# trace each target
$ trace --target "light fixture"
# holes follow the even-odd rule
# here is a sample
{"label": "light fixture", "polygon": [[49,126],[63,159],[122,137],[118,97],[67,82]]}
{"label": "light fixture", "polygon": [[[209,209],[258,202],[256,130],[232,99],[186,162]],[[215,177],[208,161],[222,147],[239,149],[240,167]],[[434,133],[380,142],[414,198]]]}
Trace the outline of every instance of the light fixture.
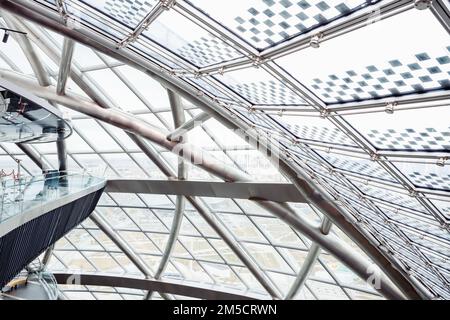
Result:
{"label": "light fixture", "polygon": [[21,31],[5,28],[0,28],[0,30],[4,30],[4,33],[2,41],[3,43],[7,43],[9,39],[10,34],[12,33],[16,33],[26,35],[26,33]]}
{"label": "light fixture", "polygon": [[415,0],[414,3],[414,7],[419,10],[424,10],[430,8],[431,4],[432,4],[432,0]]}
{"label": "light fixture", "polygon": [[7,43],[10,34],[8,30],[5,30],[5,31],[2,41],[3,43]]}

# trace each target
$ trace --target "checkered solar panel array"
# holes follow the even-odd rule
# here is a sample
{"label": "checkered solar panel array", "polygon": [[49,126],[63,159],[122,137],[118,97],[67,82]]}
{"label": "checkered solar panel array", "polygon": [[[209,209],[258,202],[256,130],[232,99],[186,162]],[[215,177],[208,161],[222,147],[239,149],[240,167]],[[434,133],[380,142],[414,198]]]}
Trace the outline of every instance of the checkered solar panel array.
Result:
{"label": "checkered solar panel array", "polygon": [[450,190],[450,174],[445,175],[441,174],[437,174],[432,172],[427,173],[423,173],[416,171],[408,174],[408,178],[417,186],[430,188],[433,189],[439,189]]}
{"label": "checkered solar panel array", "polygon": [[350,146],[354,146],[353,141],[339,129],[334,127],[323,127],[307,125],[294,125],[286,124],[285,127],[297,137],[303,139],[311,140],[319,142],[324,142],[343,145]]}
{"label": "checkered solar panel array", "polygon": [[134,27],[138,25],[152,9],[156,4],[159,0],[107,0],[103,9],[107,14],[112,16],[123,23],[131,27]]}
{"label": "checkered solar panel array", "polygon": [[232,100],[226,95],[220,91],[214,86],[202,78],[189,77],[185,77],[182,79],[184,79],[190,83],[200,91],[202,92],[206,92],[218,98],[225,100]]}
{"label": "checkered solar panel array", "polygon": [[231,60],[240,56],[241,55],[237,50],[214,37],[210,36],[211,37],[202,37],[198,40],[193,41],[178,49],[177,52],[179,54],[190,62],[194,64],[199,67],[211,65],[217,63]]}
{"label": "checkered solar panel array", "polygon": [[250,8],[244,13],[235,18],[234,27],[240,34],[245,39],[258,48],[265,48],[295,35],[303,33],[337,18],[350,13],[362,7],[378,1],[345,1],[291,0],[262,0],[256,5]]}
{"label": "checkered solar panel array", "polygon": [[401,130],[390,129],[382,131],[380,130],[372,130],[367,133],[367,135],[372,144],[381,149],[396,150],[450,150],[450,126],[447,131],[438,131],[433,128],[427,128],[421,129],[409,128]]}
{"label": "checkered solar panel array", "polygon": [[400,222],[400,223],[405,224],[411,227],[443,239],[450,244],[450,233],[436,224],[428,223],[423,222],[422,220],[416,219],[400,213],[391,212],[388,210],[384,210],[385,214],[387,215],[389,219]]}
{"label": "checkered solar panel array", "polygon": [[169,60],[167,56],[162,55],[155,51],[149,51],[144,42],[138,41],[132,43],[127,47],[129,48],[140,53],[144,56],[148,58],[149,60],[154,61],[156,60],[157,63],[160,64],[167,66],[171,68],[181,68],[181,67],[178,63],[173,60]]}
{"label": "checkered solar panel array", "polygon": [[450,89],[450,46],[449,46],[433,54],[425,52],[417,53],[407,60],[394,59],[383,64],[379,65],[370,65],[360,69],[350,70],[336,74],[331,74],[326,78],[314,78],[311,86],[326,102],[331,103],[362,100],[367,99],[394,96],[410,93],[419,93],[435,89]]}
{"label": "checkered solar panel array", "polygon": [[427,248],[443,255],[450,256],[450,248],[445,246],[444,243],[438,244],[428,240],[425,240],[423,236],[412,232],[406,231],[404,231],[407,235],[410,240],[419,245],[423,247]]}
{"label": "checkered solar panel array", "polygon": [[232,84],[228,85],[237,93],[254,105],[302,105],[306,103],[303,100],[291,90],[278,81],[270,80],[266,81],[252,82],[246,83]]}
{"label": "checkered solar panel array", "polygon": [[450,220],[450,202],[446,201],[438,200],[433,200],[430,200],[439,210],[446,218],[449,222]]}
{"label": "checkered solar panel array", "polygon": [[440,257],[436,256],[430,255],[428,257],[431,262],[436,265],[442,270],[443,269],[447,272],[441,274],[446,278],[449,283],[450,281],[450,263],[449,265],[450,260],[447,256],[446,258],[439,256]]}
{"label": "checkered solar panel array", "polygon": [[384,225],[385,221],[381,216],[372,209],[367,208],[366,206],[357,201],[353,200],[352,201],[348,201],[348,202],[351,206],[358,214],[358,216],[360,215],[367,219],[369,219],[381,225]]}
{"label": "checkered solar panel array", "polygon": [[395,182],[395,179],[385,170],[378,164],[369,160],[359,159],[329,154],[322,152],[318,152],[322,157],[332,165],[337,168],[351,172],[366,176],[373,177],[391,182]]}
{"label": "checkered solar panel array", "polygon": [[398,205],[417,211],[422,212],[426,212],[423,206],[414,198],[406,195],[372,186],[365,185],[354,181],[355,186],[356,186],[365,194],[372,197],[394,204]]}

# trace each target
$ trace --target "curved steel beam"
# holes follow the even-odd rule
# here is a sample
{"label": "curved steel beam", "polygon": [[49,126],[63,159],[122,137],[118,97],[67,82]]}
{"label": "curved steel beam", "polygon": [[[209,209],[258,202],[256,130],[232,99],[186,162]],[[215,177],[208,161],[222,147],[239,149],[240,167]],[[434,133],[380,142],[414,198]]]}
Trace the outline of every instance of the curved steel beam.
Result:
{"label": "curved steel beam", "polygon": [[[164,272],[169,262],[170,257],[172,253],[176,243],[182,223],[185,207],[185,197],[182,195],[177,195],[176,198],[174,214],[170,232],[163,254],[156,272],[154,276],[155,279],[159,280]],[[171,108],[174,125],[175,128],[180,127],[185,121],[184,109],[180,97],[170,90],[167,90],[169,102]],[[178,168],[177,176],[178,180],[187,180],[188,168],[182,159],[178,157]],[[146,299],[150,299],[153,293],[151,290],[146,294]],[[182,141],[186,141],[188,136],[182,135],[181,137]]]}
{"label": "curved steel beam", "polygon": [[212,117],[209,114],[205,112],[201,112],[201,113],[184,123],[173,131],[167,136],[167,139],[173,141],[180,141],[182,137],[187,131],[191,130],[196,127],[203,124],[206,121]]}
{"label": "curved steel beam", "polygon": [[53,273],[58,284],[70,285],[75,278],[78,285],[85,285],[130,288],[144,290],[155,291],[164,293],[191,297],[200,299],[217,300],[251,300],[264,299],[265,296],[260,296],[253,293],[242,293],[226,288],[221,288],[214,286],[191,285],[167,280],[156,280],[101,274],[94,274],[78,273],[74,274],[66,273]]}
{"label": "curved steel beam", "polygon": [[[33,45],[27,35],[14,34],[16,40],[30,64],[35,75],[40,85],[46,87],[51,85],[51,80],[46,67],[38,53],[34,48]],[[60,134],[62,138],[56,142],[59,165],[59,171],[63,173],[67,172],[67,150],[63,131]],[[2,12],[2,16],[5,22],[10,28],[14,28],[18,30],[29,31],[16,17],[6,12]],[[68,50],[71,46],[72,52],[67,52],[67,62],[62,58],[61,64],[69,65],[69,70],[66,69],[65,80],[66,81],[69,74],[71,59],[71,55],[73,54],[73,47],[70,43],[74,44],[73,40],[65,38],[65,44],[68,43]],[[58,89],[60,86],[60,80],[58,80]],[[65,68],[62,65],[60,72]],[[55,104],[55,108],[59,109]]]}
{"label": "curved steel beam", "polygon": [[[307,255],[297,276],[288,293],[285,298],[286,300],[290,300],[294,298],[297,293],[301,290],[308,277],[318,258],[320,254],[321,250],[320,246],[316,243],[312,243],[310,247]],[[328,234],[331,228],[332,224],[328,218],[324,217],[324,220],[322,221],[321,230],[323,234]]]}
{"label": "curved steel beam", "polygon": [[66,86],[70,73],[73,55],[75,46],[75,43],[72,39],[64,38],[63,48],[62,53],[62,58],[60,64],[58,79],[57,86],[57,93],[61,95],[65,93]]}
{"label": "curved steel beam", "polygon": [[[216,117],[225,123],[230,123],[226,116],[227,112],[223,110],[210,98],[203,96],[196,96],[195,91],[187,84],[166,74],[162,74],[156,66],[143,58],[127,50],[117,50],[115,43],[98,35],[87,29],[74,30],[66,27],[59,16],[33,3],[21,0],[13,2],[6,0],[0,1],[0,6],[12,12],[25,17],[54,31],[61,33],[127,64],[145,72],[167,87],[175,91],[190,101],[210,112]],[[419,290],[411,284],[415,281],[407,275],[401,268],[397,270],[391,263],[395,263],[395,260],[389,260],[384,252],[375,246],[373,238],[370,242],[364,231],[357,228],[345,219],[345,215],[335,208],[330,212],[324,211],[325,214],[371,257],[402,290],[410,298],[416,299],[421,297],[416,290]],[[302,176],[297,183],[300,192],[307,193],[314,189],[315,184],[308,181],[308,177]],[[298,172],[283,158],[284,170],[293,181],[297,179]],[[321,190],[314,202],[319,204],[323,201],[330,204],[333,202],[329,198],[325,200],[321,195]],[[322,210],[331,208],[326,205],[320,205]],[[311,195],[318,195],[312,191]],[[399,294],[393,294],[398,298]],[[365,273],[356,272],[360,275]],[[238,122],[233,119],[233,123]]]}
{"label": "curved steel beam", "polygon": [[[156,130],[145,122],[130,114],[112,109],[103,109],[94,103],[69,96],[59,96],[50,88],[40,88],[30,80],[15,76],[14,72],[1,71],[0,75],[21,85],[42,98],[54,101],[99,120],[107,122],[129,132],[139,135],[156,143],[188,161],[192,161],[201,168],[227,181],[250,181],[251,177],[234,167],[224,164],[201,149],[189,144],[172,142],[166,139],[167,134]],[[256,201],[259,205],[268,210],[324,248],[340,260],[364,280],[370,277],[371,263],[338,238],[331,235],[323,235],[319,229],[301,218],[285,204],[266,201]],[[324,198],[325,191],[320,192],[307,181],[300,178],[291,171],[290,176],[304,197],[322,211],[327,213],[333,222],[338,222],[354,229],[353,225],[345,219],[329,198]],[[380,278],[381,288],[375,288],[388,298],[401,300],[403,296],[386,276],[382,275]],[[386,268],[389,273],[392,269],[390,261],[385,260],[381,266]],[[281,161],[280,168],[284,171],[293,170]],[[362,239],[366,242],[366,248],[370,244],[369,240],[361,235]]]}
{"label": "curved steel beam", "polygon": [[[244,257],[242,261],[253,275],[260,281],[262,286],[267,289],[270,295],[277,298],[281,297],[264,276],[262,272],[257,265],[252,262],[242,250],[242,249],[237,246],[232,246],[231,248],[238,257]],[[74,81],[90,98],[98,103],[101,107],[106,109],[110,108],[109,102],[89,83],[85,81],[77,67],[73,66],[71,74]],[[132,133],[125,131],[128,135],[141,149],[160,169],[169,178],[176,178],[171,169],[166,166],[160,161],[159,157],[147,144],[144,139]],[[43,51],[47,53],[52,60],[56,63],[61,60],[60,56],[45,36],[39,34],[22,24],[21,27],[27,30],[30,34],[34,36],[37,43]],[[233,244],[233,239],[228,242]],[[192,200],[196,202],[198,200]],[[167,255],[164,254],[163,257]]]}

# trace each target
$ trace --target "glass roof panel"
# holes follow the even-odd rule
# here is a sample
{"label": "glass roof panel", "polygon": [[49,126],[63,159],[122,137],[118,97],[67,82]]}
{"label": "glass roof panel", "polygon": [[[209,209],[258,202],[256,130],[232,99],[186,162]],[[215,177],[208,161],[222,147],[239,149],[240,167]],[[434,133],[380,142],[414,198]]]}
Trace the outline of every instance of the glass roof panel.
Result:
{"label": "glass roof panel", "polygon": [[434,163],[422,164],[402,163],[398,163],[394,165],[396,165],[408,178],[415,186],[419,187],[432,189],[437,190],[443,190],[450,191],[450,165],[440,166]]}
{"label": "glass roof panel", "polygon": [[355,181],[353,184],[360,189],[363,193],[367,195],[392,204],[405,207],[415,211],[426,212],[426,210],[414,197],[396,192],[394,192],[386,188],[381,188],[379,187],[366,185]]}
{"label": "glass roof panel", "polygon": [[132,178],[142,178],[147,176],[143,171],[127,154],[118,153],[116,154],[104,154],[105,159],[109,162],[116,172],[118,172],[120,176]]}
{"label": "glass roof panel", "polygon": [[117,1],[109,0],[81,0],[85,3],[112,17],[128,26],[135,28],[145,17],[158,2],[157,0],[121,0]]}
{"label": "glass roof panel", "polygon": [[430,200],[439,210],[445,217],[448,220],[446,221],[450,221],[450,201],[436,200]]}
{"label": "glass roof panel", "polygon": [[450,151],[450,117],[443,117],[442,114],[449,114],[450,110],[449,106],[441,107],[399,111],[392,114],[382,113],[376,113],[368,115],[353,115],[344,117],[351,125],[361,133],[377,148],[381,150],[427,151]]}
{"label": "glass roof panel", "polygon": [[198,262],[193,260],[179,259],[176,258],[171,260],[173,263],[180,271],[186,280],[193,281],[199,283],[214,283],[214,281],[208,274],[201,266]]}
{"label": "glass roof panel", "polygon": [[252,219],[257,226],[264,232],[266,236],[270,239],[271,243],[282,246],[291,246],[300,249],[306,249],[306,247],[296,233],[287,225],[283,223],[278,219],[271,218],[269,217],[265,218],[261,217],[252,217]]}
{"label": "glass roof panel", "polygon": [[[125,37],[129,31],[123,28],[123,24],[116,23],[113,19],[104,12],[95,9],[89,4],[86,5],[83,1],[65,0],[65,10],[73,18],[69,20],[69,25],[77,27],[81,24],[85,24],[92,27],[107,36],[119,41]],[[100,4],[101,0],[92,0],[92,4]]]}
{"label": "glass roof panel", "polygon": [[217,262],[224,263],[223,259],[219,256],[217,252],[205,239],[197,237],[192,237],[182,236],[179,238],[181,242],[185,247],[192,255],[195,259],[200,260],[204,260],[212,262]]}
{"label": "glass roof panel", "polygon": [[153,111],[162,110],[170,110],[170,105],[167,96],[167,90],[159,83],[149,76],[139,70],[126,65],[118,67],[113,68],[120,71],[124,77],[130,81],[139,93],[147,99],[151,106]]}
{"label": "glass roof panel", "polygon": [[205,269],[216,281],[222,285],[228,286],[234,289],[246,289],[245,284],[241,281],[233,270],[233,269],[226,265],[222,264],[210,263],[202,262],[201,264]]}
{"label": "glass roof panel", "polygon": [[391,182],[397,181],[384,169],[378,164],[372,161],[364,159],[342,155],[329,153],[321,151],[316,151],[319,155],[334,167],[339,169],[353,173],[359,175],[363,177],[372,177],[383,180]]}
{"label": "glass roof panel", "polygon": [[282,272],[292,273],[293,271],[283,258],[273,246],[260,244],[247,243],[243,244],[250,254],[255,260],[259,262],[263,269],[272,270]]}
{"label": "glass roof panel", "polygon": [[369,4],[379,2],[372,0],[373,1],[353,0],[346,1],[338,0],[327,1],[317,0],[304,0],[300,1],[292,0],[252,0],[238,1],[231,6],[226,2],[217,2],[205,0],[190,0],[193,4],[230,29],[257,48],[262,49],[297,35],[305,33],[340,17],[345,16]]}
{"label": "glass roof panel", "polygon": [[128,208],[123,208],[127,214],[139,227],[142,231],[151,232],[162,232],[166,233],[168,230],[160,220],[148,209]]}
{"label": "glass roof panel", "polygon": [[[375,23],[325,42],[318,49],[309,48],[279,59],[278,63],[302,82],[307,85],[327,103],[333,103],[364,100],[390,96],[396,96],[413,93],[420,93],[432,90],[441,90],[450,88],[449,74],[450,70],[450,43],[448,33],[437,20],[430,10],[409,10],[409,11]],[[397,45],[401,38],[401,46]]]}
{"label": "glass roof panel", "polygon": [[[172,210],[168,210],[154,209],[153,211],[166,227],[168,231],[170,229],[172,225],[174,216],[174,211]],[[197,231],[188,219],[183,219],[182,222],[180,229],[180,234],[187,235],[194,235],[196,236],[200,234]]]}
{"label": "glass roof panel", "polygon": [[230,89],[253,105],[276,105],[291,106],[306,105],[305,101],[280,81],[265,71],[260,68],[248,68],[242,70],[230,71],[224,74],[225,75],[214,76],[214,78],[224,83]]}
{"label": "glass roof panel", "polygon": [[77,130],[82,133],[84,138],[99,152],[103,152],[122,151],[122,150],[106,131],[94,120],[90,119],[84,119],[82,120],[75,120],[72,122]]}
{"label": "glass roof panel", "polygon": [[242,215],[228,214],[220,213],[219,216],[226,226],[238,240],[243,240],[261,242],[267,242],[264,237],[255,226],[251,220],[247,217]]}
{"label": "glass roof panel", "polygon": [[342,145],[345,146],[356,146],[356,144],[341,130],[331,123],[328,119],[324,119],[316,117],[275,116],[271,115],[270,117],[277,123],[291,133],[297,138],[306,140],[310,140],[313,142],[322,142]]}
{"label": "glass roof panel", "polygon": [[102,69],[104,70],[99,70],[88,72],[85,74],[92,76],[95,81],[99,87],[103,89],[103,93],[111,98],[119,108],[126,111],[139,110],[143,110],[148,109],[136,96],[130,89],[126,87],[122,81],[109,69]]}
{"label": "glass roof panel", "polygon": [[103,62],[94,51],[87,47],[78,43],[77,42],[75,49],[73,53],[74,58],[80,66],[82,68],[105,66]]}
{"label": "glass roof panel", "polygon": [[[143,35],[151,39],[172,51],[198,67],[214,64],[219,62],[232,60],[242,55],[238,51],[210,33],[200,27],[183,16],[173,11],[166,11],[154,21]],[[173,26],[183,26],[183,28],[178,28],[174,30]]]}
{"label": "glass roof panel", "polygon": [[161,252],[150,240],[145,234],[141,232],[125,231],[119,231],[119,233],[123,238],[137,253],[142,254],[160,254]]}
{"label": "glass roof panel", "polygon": [[325,283],[311,280],[307,280],[307,283],[310,290],[317,296],[319,300],[349,300],[349,298],[343,290],[339,287],[338,286]]}

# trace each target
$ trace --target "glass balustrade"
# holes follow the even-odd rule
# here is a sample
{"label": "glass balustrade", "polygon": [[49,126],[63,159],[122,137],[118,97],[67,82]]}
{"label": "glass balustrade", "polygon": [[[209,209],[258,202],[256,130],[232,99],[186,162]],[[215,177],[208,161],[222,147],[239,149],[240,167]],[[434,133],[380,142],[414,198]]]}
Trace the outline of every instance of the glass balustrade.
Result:
{"label": "glass balustrade", "polygon": [[22,177],[16,179],[8,177],[0,177],[0,224],[8,219],[24,212],[44,205],[70,195],[78,193],[91,187],[104,185],[106,181],[102,178],[98,178],[86,173],[68,173],[61,175],[56,171],[50,171],[43,175]]}

